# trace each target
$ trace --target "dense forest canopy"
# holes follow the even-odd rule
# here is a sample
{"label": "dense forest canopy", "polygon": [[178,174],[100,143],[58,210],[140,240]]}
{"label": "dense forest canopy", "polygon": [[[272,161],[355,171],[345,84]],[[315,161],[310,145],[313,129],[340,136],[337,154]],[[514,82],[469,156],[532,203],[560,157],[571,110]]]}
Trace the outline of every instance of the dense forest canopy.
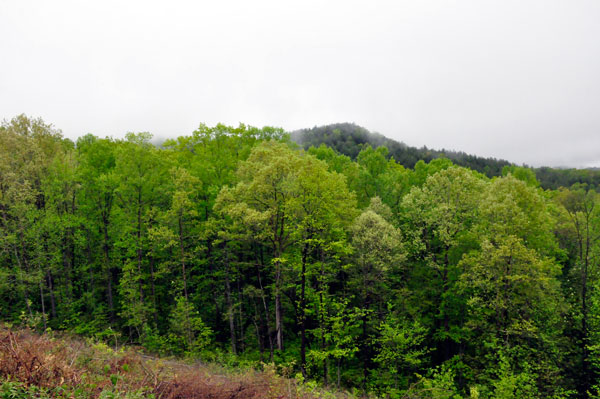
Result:
{"label": "dense forest canopy", "polygon": [[[418,161],[429,162],[434,159],[441,158],[448,158],[456,165],[466,167],[480,172],[490,177],[505,175],[510,168],[516,166],[508,161],[491,158],[486,158],[450,150],[435,150],[424,147],[420,148],[412,147],[388,138],[378,133],[373,133],[362,127],[349,123],[340,123],[296,131],[291,134],[292,139],[306,149],[323,144],[334,149],[340,153],[356,159],[362,148],[368,145],[374,148],[384,145],[388,150],[388,156],[394,158],[397,163],[412,169]],[[541,167],[532,169],[541,186],[546,189],[557,189],[561,187],[569,187],[577,183],[585,183],[591,188],[597,189],[600,185],[600,170],[592,168],[584,169],[562,168]]]}
{"label": "dense forest canopy", "polygon": [[[140,344],[151,352],[197,357],[239,364],[274,362],[312,380],[392,398],[598,398],[600,337],[600,199],[591,180],[550,190],[530,169],[498,161],[445,152],[423,157],[423,151],[375,137],[358,127],[348,136],[340,125],[330,132],[310,129],[301,150],[282,129],[202,125],[190,135],[165,142],[160,148],[152,145],[149,133],[130,133],[122,140],[85,135],[73,143],[46,122],[21,115],[0,126],[0,319],[41,329],[62,329],[104,340]],[[537,176],[559,176],[571,182],[565,171],[536,170]]]}

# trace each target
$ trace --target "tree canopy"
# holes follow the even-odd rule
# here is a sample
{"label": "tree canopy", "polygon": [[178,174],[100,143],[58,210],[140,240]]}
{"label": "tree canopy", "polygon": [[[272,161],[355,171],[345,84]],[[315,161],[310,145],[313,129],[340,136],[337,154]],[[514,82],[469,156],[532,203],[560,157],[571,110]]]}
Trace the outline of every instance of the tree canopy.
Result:
{"label": "tree canopy", "polygon": [[[301,378],[390,398],[593,398],[599,396],[600,380],[600,196],[586,183],[551,190],[529,169],[495,161],[475,167],[481,158],[416,156],[410,162],[397,154],[413,154],[404,145],[376,146],[371,134],[355,126],[349,136],[341,130],[327,131],[325,144],[301,150],[281,128],[201,124],[193,133],[154,146],[150,133],[129,133],[123,140],[85,135],[73,143],[46,122],[21,115],[0,126],[0,319],[38,329],[66,330],[108,342],[137,344],[152,352],[259,367],[269,361]],[[316,140],[323,131],[314,128],[306,138]],[[377,144],[390,144],[379,137]]]}

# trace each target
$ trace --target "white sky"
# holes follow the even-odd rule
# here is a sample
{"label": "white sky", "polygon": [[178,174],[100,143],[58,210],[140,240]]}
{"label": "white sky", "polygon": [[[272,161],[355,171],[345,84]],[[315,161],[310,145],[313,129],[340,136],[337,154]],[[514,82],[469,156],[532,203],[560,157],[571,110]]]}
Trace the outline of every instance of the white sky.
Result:
{"label": "white sky", "polygon": [[128,131],[149,131],[162,138],[191,133],[200,122],[281,126],[289,130],[336,122],[353,122],[410,145],[452,149],[534,165],[569,166],[600,165],[600,0],[526,0],[298,1],[98,1],[0,0],[0,119],[25,113],[55,124],[70,139],[88,133],[119,137]]}

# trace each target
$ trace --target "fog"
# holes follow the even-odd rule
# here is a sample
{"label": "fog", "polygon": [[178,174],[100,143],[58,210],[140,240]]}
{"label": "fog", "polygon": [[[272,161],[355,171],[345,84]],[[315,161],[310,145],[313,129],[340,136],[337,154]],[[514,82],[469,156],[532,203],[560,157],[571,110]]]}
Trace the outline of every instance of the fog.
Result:
{"label": "fog", "polygon": [[289,130],[337,122],[353,122],[410,145],[443,148],[539,166],[600,166],[600,23],[600,1],[430,1],[225,1],[217,2],[87,1],[7,1],[0,2],[0,118],[8,119],[20,113],[42,118],[63,130],[65,136],[73,139],[87,133],[120,137],[129,131],[149,131],[162,138],[191,133],[200,122],[281,126]]}

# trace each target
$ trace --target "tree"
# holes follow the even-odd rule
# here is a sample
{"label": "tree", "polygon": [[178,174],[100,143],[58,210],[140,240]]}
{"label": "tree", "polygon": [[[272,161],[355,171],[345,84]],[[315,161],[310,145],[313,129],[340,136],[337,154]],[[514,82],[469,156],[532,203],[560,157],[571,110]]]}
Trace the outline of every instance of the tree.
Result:
{"label": "tree", "polygon": [[592,370],[592,359],[589,348],[598,345],[598,341],[594,342],[591,339],[593,329],[590,326],[590,320],[596,316],[590,310],[591,299],[599,294],[596,292],[600,279],[599,257],[600,253],[600,207],[598,206],[599,196],[595,191],[587,190],[585,186],[575,185],[571,190],[563,188],[559,190],[556,199],[563,211],[560,223],[560,235],[571,256],[572,262],[567,276],[576,293],[575,301],[578,311],[578,325],[580,365],[580,384],[578,388],[581,395],[586,395],[595,379],[599,369]]}
{"label": "tree", "polygon": [[411,320],[395,311],[390,304],[386,318],[378,328],[380,336],[374,341],[378,344],[378,352],[374,359],[375,363],[379,365],[377,372],[379,383],[388,393],[399,393],[408,388],[410,379],[414,373],[420,369],[425,361],[428,350],[424,344],[426,338],[427,330],[418,320]]}
{"label": "tree", "polygon": [[463,255],[476,245],[476,239],[472,230],[479,217],[479,209],[484,188],[486,184],[482,177],[467,169],[456,167],[449,167],[429,176],[421,187],[414,187],[403,199],[403,230],[412,261],[416,264],[412,274],[413,284],[425,288],[418,289],[417,298],[421,311],[433,316],[433,332],[437,347],[436,356],[441,360],[448,360],[456,353],[458,346],[466,338],[462,329],[464,304],[464,300],[456,290],[455,285],[463,271],[458,265]]}
{"label": "tree", "polygon": [[558,282],[556,278],[559,272],[558,266],[548,258],[540,257],[535,250],[526,248],[521,240],[515,236],[495,237],[493,242],[486,240],[482,242],[480,250],[475,251],[464,257],[460,264],[465,270],[461,280],[463,287],[469,294],[468,304],[472,317],[468,324],[470,329],[484,335],[482,338],[491,343],[495,338],[505,348],[525,343],[529,340],[540,339],[545,328],[551,328],[557,312]]}
{"label": "tree", "polygon": [[369,144],[360,151],[357,157],[357,162],[359,166],[358,185],[359,190],[358,193],[359,204],[363,207],[367,205],[372,197],[381,196],[383,189],[382,175],[387,171],[388,163],[387,159],[388,151],[386,147],[378,147],[374,150]]}
{"label": "tree", "polygon": [[[115,195],[118,183],[115,173],[115,165],[116,161],[115,154],[117,145],[112,139],[99,139],[92,135],[87,135],[78,139],[76,147],[78,155],[78,179],[83,182],[78,200],[78,205],[81,212],[85,216],[88,240],[92,241],[96,230],[100,230],[99,246],[101,263],[100,268],[101,272],[99,278],[105,280],[109,319],[112,324],[116,321],[115,305],[116,307],[115,289],[118,279],[119,268],[115,261],[113,250],[115,237],[113,220],[115,205]],[[91,242],[87,246],[92,247]]]}
{"label": "tree", "polygon": [[349,270],[351,277],[350,287],[356,294],[359,305],[363,312],[362,317],[362,332],[359,345],[362,362],[363,378],[362,385],[365,390],[367,382],[369,365],[373,350],[369,342],[374,332],[375,320],[381,320],[385,304],[384,298],[389,291],[387,275],[397,269],[401,268],[405,257],[402,249],[400,232],[381,215],[374,211],[379,210],[380,213],[391,215],[391,211],[380,203],[380,199],[374,199],[371,204],[354,222],[351,227],[352,237],[352,245],[355,251],[355,259]]}
{"label": "tree", "polygon": [[560,294],[558,277],[561,269],[553,257],[557,249],[555,238],[551,234],[553,223],[546,200],[541,196],[538,190],[511,176],[493,180],[487,188],[479,208],[479,219],[474,228],[480,238],[479,245],[461,260],[459,265],[464,271],[460,281],[460,290],[467,298],[468,320],[466,324],[471,341],[486,343],[471,348],[470,360],[477,370],[492,370],[494,366],[484,361],[492,353],[503,352],[515,364],[530,364],[535,374],[539,375],[538,388],[548,396],[554,395],[552,382],[561,379],[559,340],[561,332],[560,320],[565,308]]}
{"label": "tree", "polygon": [[147,133],[129,134],[117,150],[115,172],[119,185],[116,192],[121,212],[121,235],[116,245],[125,255],[123,262],[123,273],[120,283],[120,289],[123,300],[129,304],[121,309],[121,316],[126,320],[126,325],[135,330],[140,338],[144,325],[156,310],[153,305],[157,301],[151,296],[148,302],[148,293],[145,288],[147,281],[148,267],[151,272],[153,259],[144,256],[147,245],[147,230],[152,221],[150,215],[150,210],[164,200],[163,195],[168,192],[165,188],[165,168],[156,150],[150,142],[151,135]]}
{"label": "tree", "polygon": [[508,176],[509,174],[521,181],[525,182],[528,186],[535,187],[541,186],[536,177],[535,172],[531,168],[515,166],[516,165],[508,166],[509,165],[502,167],[502,176]]}
{"label": "tree", "polygon": [[[320,302],[320,308],[323,318],[318,330],[314,332],[323,343],[319,349],[311,349],[308,354],[309,360],[318,367],[319,363],[326,364],[329,359],[334,359],[336,370],[336,385],[339,389],[342,379],[342,370],[343,364],[353,358],[359,350],[359,339],[362,332],[362,319],[365,315],[365,311],[359,308],[350,306],[348,298],[341,298],[337,299],[330,295]],[[327,379],[326,368],[325,367],[323,376],[326,384]]]}
{"label": "tree", "polygon": [[[295,190],[298,194],[291,197],[286,210],[291,216],[291,221],[295,226],[293,234],[295,241],[300,245],[300,252],[299,317],[301,343],[300,352],[300,366],[303,373],[306,378],[307,317],[306,315],[307,301],[308,278],[323,272],[323,252],[327,252],[332,246],[332,241],[341,245],[345,242],[345,230],[351,222],[356,211],[356,204],[354,195],[348,190],[343,176],[327,170],[325,163],[310,156],[304,156],[295,181]],[[319,285],[320,290],[325,289],[322,278]],[[315,262],[310,262],[311,255]]]}
{"label": "tree", "polygon": [[183,296],[176,297],[176,304],[171,314],[170,321],[170,329],[175,342],[175,347],[191,354],[198,354],[210,344],[212,339],[212,332],[204,323],[198,311],[194,309],[193,305]]}
{"label": "tree", "polygon": [[8,266],[6,273],[10,281],[14,282],[20,295],[18,301],[12,294],[7,303],[17,303],[25,307],[30,318],[33,318],[32,299],[32,291],[37,284],[40,294],[40,305],[45,320],[43,276],[40,267],[40,255],[39,238],[36,228],[43,218],[46,200],[42,183],[54,161],[54,156],[63,154],[66,149],[60,132],[39,118],[35,119],[20,114],[9,122],[4,121],[0,127],[0,227],[3,233],[0,245]]}
{"label": "tree", "polygon": [[283,268],[286,261],[285,252],[292,243],[292,233],[293,227],[290,222],[291,215],[287,213],[287,202],[299,194],[294,189],[294,181],[301,164],[301,157],[284,144],[273,142],[264,142],[257,146],[252,152],[247,161],[243,162],[238,170],[239,183],[231,189],[225,189],[220,193],[220,197],[217,201],[223,202],[223,207],[226,213],[233,218],[238,220],[262,239],[268,242],[272,252],[272,261],[274,269],[275,295],[275,319],[276,341],[278,350],[283,350],[283,313],[282,298]]}
{"label": "tree", "polygon": [[279,350],[283,350],[283,310],[281,298],[285,266],[289,270],[294,269],[288,265],[294,263],[295,256],[286,252],[298,243],[300,249],[299,286],[300,290],[298,307],[301,341],[301,367],[305,373],[306,355],[306,331],[307,273],[310,265],[309,258],[312,252],[318,248],[325,249],[325,242],[343,236],[343,224],[348,224],[354,213],[354,198],[347,189],[343,177],[337,173],[328,171],[326,164],[307,154],[294,153],[290,148],[283,144],[272,142],[265,142],[255,148],[246,162],[242,163],[238,171],[240,181],[234,188],[222,190],[218,200],[218,209],[223,209],[227,215],[240,223],[271,247],[274,272],[276,342]]}

